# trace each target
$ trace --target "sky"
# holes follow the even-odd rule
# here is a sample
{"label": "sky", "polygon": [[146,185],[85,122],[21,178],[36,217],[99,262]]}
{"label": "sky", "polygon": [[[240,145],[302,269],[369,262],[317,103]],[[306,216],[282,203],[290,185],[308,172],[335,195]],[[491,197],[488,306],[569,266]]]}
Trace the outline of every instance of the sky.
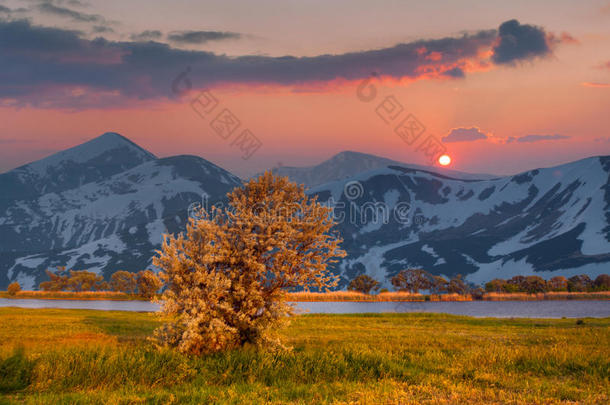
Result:
{"label": "sky", "polygon": [[610,154],[610,1],[404,1],[392,0],[306,1],[286,0],[236,1],[0,0],[0,173],[111,131],[120,133],[160,157],[182,154],[197,154],[243,177],[277,165],[299,166],[316,164],[345,149],[368,153],[416,164],[435,164],[439,153],[451,155],[453,170],[507,175],[539,167],[546,167],[596,155]]}

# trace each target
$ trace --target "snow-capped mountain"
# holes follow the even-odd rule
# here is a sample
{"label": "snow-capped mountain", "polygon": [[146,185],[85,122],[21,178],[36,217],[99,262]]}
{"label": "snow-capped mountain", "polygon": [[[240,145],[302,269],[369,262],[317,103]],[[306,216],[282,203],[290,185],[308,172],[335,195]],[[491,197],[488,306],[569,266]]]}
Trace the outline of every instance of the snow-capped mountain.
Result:
{"label": "snow-capped mountain", "polygon": [[[407,165],[382,158],[354,152],[344,152],[313,168],[280,168],[277,172],[308,185],[317,184],[308,191],[333,207],[348,256],[333,269],[342,276],[342,287],[356,274],[367,273],[387,286],[391,277],[403,268],[422,267],[433,273],[450,276],[460,273],[477,284],[497,277],[508,278],[517,274],[561,275],[610,273],[610,157],[594,157],[555,167],[529,171],[518,175],[499,177],[461,173],[445,169]],[[46,278],[44,270],[58,266],[95,271],[107,277],[118,269],[137,271],[150,265],[154,250],[160,247],[162,233],[183,231],[190,206],[205,199],[210,204],[222,200],[228,191],[242,183],[236,176],[201,158],[193,156],[177,156],[160,159],[118,134],[108,133],[84,144],[0,175],[0,290],[16,279],[26,289],[34,288]]]}
{"label": "snow-capped mountain", "polygon": [[293,181],[305,185],[309,188],[333,181],[346,179],[365,171],[391,166],[400,166],[412,169],[425,170],[431,171],[456,178],[465,179],[490,179],[498,176],[483,174],[473,174],[456,171],[442,167],[431,167],[404,163],[373,155],[357,152],[349,151],[345,151],[337,154],[320,164],[308,167],[298,167],[282,166],[271,169],[273,173],[283,176],[288,177]]}
{"label": "snow-capped mountain", "polygon": [[14,170],[0,176],[0,192],[3,197],[0,209],[0,288],[5,287],[9,281],[19,280],[25,288],[33,288],[46,277],[43,270],[59,266],[96,271],[107,276],[119,269],[138,270],[148,266],[154,250],[159,248],[163,232],[177,232],[184,228],[189,205],[206,199],[211,204],[223,198],[226,193],[242,182],[237,177],[205,160],[194,156],[180,156],[158,159],[120,135],[108,133],[84,144]]}
{"label": "snow-capped mountain", "polygon": [[336,268],[344,278],[343,285],[357,274],[366,273],[388,286],[390,278],[402,269],[412,267],[423,268],[435,274],[450,276],[461,273],[473,282],[480,283],[495,278],[509,278],[515,275],[537,274],[543,276],[584,274],[595,275],[610,272],[610,157],[594,157],[555,167],[529,171],[518,175],[484,180],[458,179],[428,171],[395,166],[364,172],[347,179],[322,185],[309,191],[334,206],[348,256]]}

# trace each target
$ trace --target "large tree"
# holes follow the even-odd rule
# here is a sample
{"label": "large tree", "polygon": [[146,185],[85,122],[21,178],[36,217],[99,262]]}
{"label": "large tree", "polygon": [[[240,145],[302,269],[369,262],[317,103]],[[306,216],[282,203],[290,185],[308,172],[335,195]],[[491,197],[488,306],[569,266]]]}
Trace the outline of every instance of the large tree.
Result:
{"label": "large tree", "polygon": [[161,275],[167,286],[162,298],[162,312],[172,320],[156,332],[156,337],[162,344],[175,345],[183,352],[197,354],[222,350],[250,343],[259,346],[282,346],[274,333],[293,309],[285,300],[287,290],[296,288],[311,289],[323,289],[336,285],[336,277],[327,270],[327,265],[336,261],[332,258],[346,255],[339,247],[340,238],[330,232],[334,224],[331,210],[305,194],[304,188],[268,172],[228,194],[228,207],[200,213],[200,217],[189,221],[185,234],[166,236],[161,250],[153,263],[162,269]]}

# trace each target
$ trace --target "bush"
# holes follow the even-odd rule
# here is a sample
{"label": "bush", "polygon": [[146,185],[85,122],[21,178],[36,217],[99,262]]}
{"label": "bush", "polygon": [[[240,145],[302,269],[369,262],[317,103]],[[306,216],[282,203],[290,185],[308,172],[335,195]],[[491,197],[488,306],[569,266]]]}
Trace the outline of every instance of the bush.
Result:
{"label": "bush", "polygon": [[363,274],[358,276],[351,280],[347,288],[350,291],[355,291],[360,292],[365,294],[369,294],[373,290],[377,290],[379,287],[379,282],[367,275]]}
{"label": "bush", "polygon": [[162,298],[162,313],[174,320],[154,333],[160,345],[177,346],[181,352],[196,354],[215,352],[250,344],[260,347],[282,347],[276,332],[293,309],[286,301],[286,290],[297,288],[328,288],[336,285],[336,278],[327,269],[327,264],[337,262],[331,258],[346,255],[339,247],[340,239],[330,232],[334,224],[331,210],[305,194],[304,185],[298,186],[284,178],[267,173],[228,194],[228,208],[224,210],[215,208],[209,214],[201,209],[196,218],[190,218],[186,232],[173,236],[165,236],[162,249],[152,263],[162,269],[161,275],[167,285]]}
{"label": "bush", "polygon": [[10,284],[9,283],[7,290],[8,294],[12,296],[16,295],[17,293],[21,291],[21,287],[19,283],[18,282],[14,282]]}

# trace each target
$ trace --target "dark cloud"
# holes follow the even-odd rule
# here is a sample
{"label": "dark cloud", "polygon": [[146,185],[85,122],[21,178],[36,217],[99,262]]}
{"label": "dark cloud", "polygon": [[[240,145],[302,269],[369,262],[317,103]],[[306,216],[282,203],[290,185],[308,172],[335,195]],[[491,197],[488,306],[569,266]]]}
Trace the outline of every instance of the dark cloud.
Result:
{"label": "dark cloud", "polygon": [[12,10],[9,8],[2,5],[0,5],[0,13],[11,13]]}
{"label": "dark cloud", "polygon": [[173,42],[187,44],[200,44],[213,41],[232,39],[237,39],[241,38],[241,34],[233,32],[209,31],[175,31],[168,34],[168,39]]}
{"label": "dark cloud", "polygon": [[487,139],[487,135],[480,130],[479,128],[475,127],[469,128],[456,128],[452,129],[448,135],[442,138],[442,141],[446,143],[457,142],[467,142],[479,140],[483,139]]}
{"label": "dark cloud", "polygon": [[547,135],[532,134],[519,137],[510,137],[507,139],[507,143],[517,142],[522,143],[529,143],[542,141],[557,140],[562,140],[571,138],[565,135],[556,134],[552,135]]}
{"label": "dark cloud", "polygon": [[130,35],[130,39],[137,42],[155,40],[159,39],[164,35],[160,32],[162,31],[154,30],[147,30],[140,33]]}
{"label": "dark cloud", "polygon": [[0,101],[7,98],[13,105],[64,106],[78,108],[111,105],[130,99],[149,99],[173,97],[172,84],[180,73],[189,68],[188,84],[194,89],[225,83],[289,85],[304,88],[313,84],[337,80],[361,80],[370,76],[370,72],[378,72],[379,76],[398,79],[462,77],[467,73],[466,67],[484,63],[480,55],[490,49],[497,40],[497,30],[486,30],[455,37],[410,42],[380,49],[305,57],[274,57],[259,55],[232,57],[201,51],[177,49],[167,44],[151,41],[111,41],[101,38],[87,40],[82,32],[37,26],[26,20],[0,21]]}
{"label": "dark cloud", "polygon": [[443,75],[455,78],[463,78],[465,77],[465,73],[463,69],[459,67],[455,67],[448,70],[442,72]]}
{"label": "dark cloud", "polygon": [[74,21],[81,22],[88,22],[99,23],[105,21],[103,17],[99,15],[93,14],[88,14],[77,11],[56,5],[50,2],[43,2],[37,6],[38,10],[43,13],[69,18]]}
{"label": "dark cloud", "polygon": [[526,24],[521,24],[516,20],[512,20],[504,22],[500,25],[498,33],[499,38],[497,43],[493,48],[492,60],[497,64],[512,64],[516,62],[549,55],[551,50],[547,41],[547,36],[543,28]]}
{"label": "dark cloud", "polygon": [[112,33],[116,31],[112,28],[108,26],[102,25],[97,25],[92,27],[92,32],[95,33]]}

